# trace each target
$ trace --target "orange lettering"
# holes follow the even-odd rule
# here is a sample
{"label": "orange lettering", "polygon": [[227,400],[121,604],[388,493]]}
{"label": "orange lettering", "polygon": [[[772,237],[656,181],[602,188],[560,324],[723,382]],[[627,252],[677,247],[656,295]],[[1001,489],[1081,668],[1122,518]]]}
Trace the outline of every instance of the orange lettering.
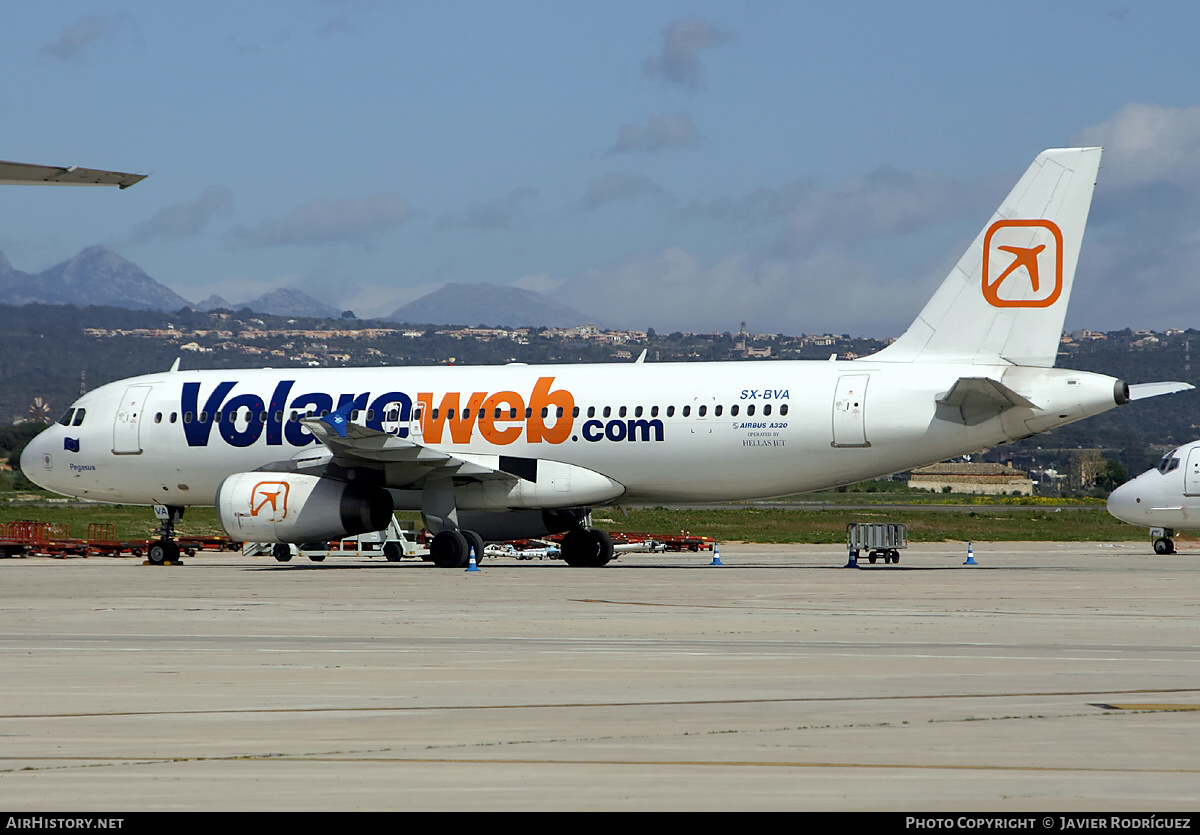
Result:
{"label": "orange lettering", "polygon": [[[525,405],[523,398],[515,392],[505,391],[494,394],[484,402],[478,420],[478,424],[481,435],[488,442],[499,445],[506,445],[514,442],[520,437],[521,429],[518,425],[501,429],[496,426],[496,422],[523,422]],[[496,418],[495,413],[502,403],[505,407],[500,410],[500,416]],[[516,417],[510,417],[512,411],[516,413]]]}
{"label": "orange lettering", "polygon": [[[573,411],[575,404],[573,395],[565,389],[549,391],[555,377],[543,377],[538,379],[530,398],[531,417],[527,420],[527,440],[531,443],[537,443],[544,440],[555,444],[564,442],[569,438],[573,423]],[[542,409],[546,409],[547,417],[553,417],[555,421],[552,426],[547,426],[542,415]],[[562,412],[560,417],[557,413],[560,408]]]}

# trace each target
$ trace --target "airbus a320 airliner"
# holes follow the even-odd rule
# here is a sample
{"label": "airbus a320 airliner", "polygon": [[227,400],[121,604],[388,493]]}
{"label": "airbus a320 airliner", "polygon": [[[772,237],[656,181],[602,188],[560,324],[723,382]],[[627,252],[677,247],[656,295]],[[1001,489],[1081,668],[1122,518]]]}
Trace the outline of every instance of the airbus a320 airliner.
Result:
{"label": "airbus a320 airliner", "polygon": [[86,394],[24,450],[20,467],[33,482],[64,495],[113,502],[159,505],[163,538],[149,551],[152,563],[178,557],[172,526],[187,505],[215,505],[222,526],[235,540],[299,543],[382,529],[396,509],[419,510],[433,533],[431,559],[441,566],[465,566],[472,551],[482,559],[484,542],[565,532],[561,556],[572,566],[604,566],[614,554],[610,537],[590,524],[590,508],[613,503],[740,500],[815,490],[888,474],[1036,434],[1144,397],[1192,387],[1179,382],[1134,387],[1110,376],[1053,368],[1099,165],[1101,148],[1047,150],[1038,156],[906,332],[875,355],[855,360],[468,367],[394,367],[335,369],[178,370],[120,380]]}

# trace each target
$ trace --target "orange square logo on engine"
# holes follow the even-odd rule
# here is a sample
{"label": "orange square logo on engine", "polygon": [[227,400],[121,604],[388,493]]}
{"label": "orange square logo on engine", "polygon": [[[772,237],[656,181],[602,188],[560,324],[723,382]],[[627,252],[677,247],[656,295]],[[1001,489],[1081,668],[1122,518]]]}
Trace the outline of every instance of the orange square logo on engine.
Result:
{"label": "orange square logo on engine", "polygon": [[250,516],[255,517],[260,517],[266,521],[277,522],[283,521],[287,515],[287,503],[289,487],[288,482],[272,481],[266,481],[255,484],[252,490],[250,501]]}
{"label": "orange square logo on engine", "polygon": [[1057,301],[1063,290],[1063,240],[1061,231],[1055,222],[1044,219],[999,220],[989,226],[984,239],[982,289],[985,300],[994,307],[1049,307]]}

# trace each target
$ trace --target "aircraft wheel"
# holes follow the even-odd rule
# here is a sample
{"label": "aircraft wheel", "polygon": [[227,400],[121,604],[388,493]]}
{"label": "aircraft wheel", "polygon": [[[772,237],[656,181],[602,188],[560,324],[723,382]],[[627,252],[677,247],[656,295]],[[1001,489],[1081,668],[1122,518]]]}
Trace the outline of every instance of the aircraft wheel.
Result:
{"label": "aircraft wheel", "polygon": [[168,562],[177,561],[180,553],[178,545],[171,541],[162,540],[154,543],[147,549],[147,560],[154,565],[162,565]]}
{"label": "aircraft wheel", "polygon": [[397,562],[401,560],[403,556],[401,547],[398,542],[393,541],[384,543],[383,549],[383,553],[387,561],[392,562]]}
{"label": "aircraft wheel", "polygon": [[439,567],[446,568],[465,568],[469,561],[469,546],[466,537],[459,530],[446,530],[435,535],[430,545],[430,557],[432,562]]}
{"label": "aircraft wheel", "polygon": [[1166,537],[1162,537],[1155,540],[1154,545],[1154,552],[1158,555],[1169,555],[1175,553],[1175,548],[1172,540]]}
{"label": "aircraft wheel", "polygon": [[578,528],[567,533],[562,542],[561,551],[562,559],[571,567],[601,567],[607,564],[613,557],[614,552],[612,540],[607,531],[591,528]]}
{"label": "aircraft wheel", "polygon": [[[483,539],[479,534],[473,531],[462,531],[463,534],[466,539],[469,546],[475,553],[476,564],[478,565],[483,562],[485,548]],[[468,552],[467,561],[469,565],[470,556]]]}
{"label": "aircraft wheel", "polygon": [[276,560],[282,562],[289,562],[292,558],[291,550],[289,545],[285,543],[277,543],[273,546],[272,553]]}

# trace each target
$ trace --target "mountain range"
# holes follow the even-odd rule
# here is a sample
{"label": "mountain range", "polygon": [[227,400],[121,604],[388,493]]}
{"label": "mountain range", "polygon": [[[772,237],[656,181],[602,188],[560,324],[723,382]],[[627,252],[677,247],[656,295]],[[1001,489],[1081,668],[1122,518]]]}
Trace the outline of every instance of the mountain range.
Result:
{"label": "mountain range", "polygon": [[[293,317],[336,318],[340,312],[295,288],[280,288],[246,302],[232,303],[215,295],[195,305],[145,273],[139,266],[98,244],[80,251],[75,257],[35,274],[15,270],[5,256],[0,252],[0,304],[21,305],[38,303],[53,304],[99,305],[142,310],[175,311],[185,307],[200,310],[249,308],[258,313]],[[593,322],[584,314],[532,291],[489,284],[449,284],[396,310],[388,318],[394,321],[438,325],[536,326],[563,327]]]}

